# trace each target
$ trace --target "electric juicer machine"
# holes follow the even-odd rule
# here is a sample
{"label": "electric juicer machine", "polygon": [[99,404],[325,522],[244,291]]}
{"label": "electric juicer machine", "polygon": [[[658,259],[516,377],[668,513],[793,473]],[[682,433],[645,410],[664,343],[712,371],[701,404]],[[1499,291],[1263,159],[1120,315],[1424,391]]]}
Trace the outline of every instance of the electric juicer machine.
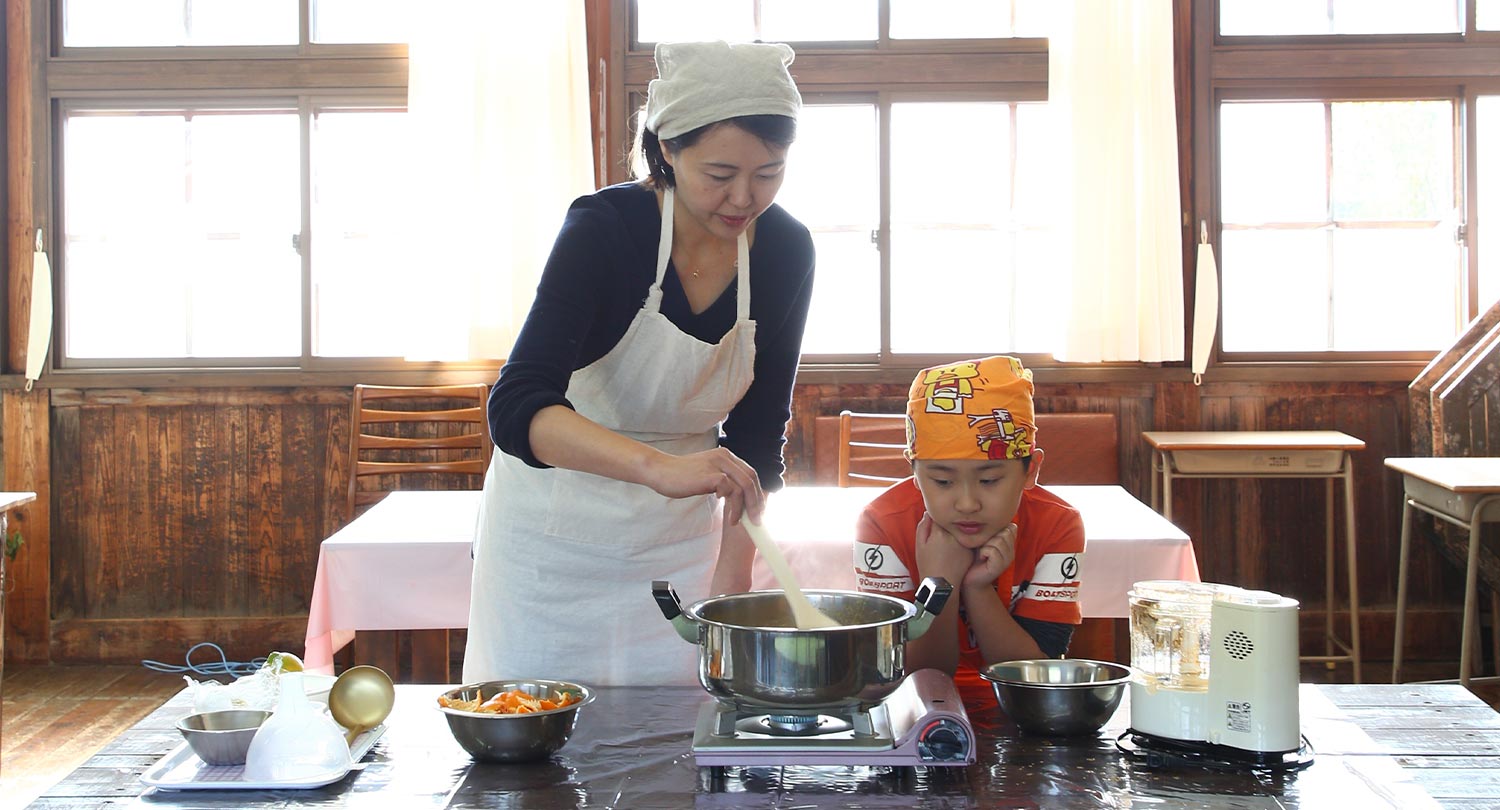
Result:
{"label": "electric juicer machine", "polygon": [[1298,601],[1275,594],[1212,583],[1160,580],[1137,582],[1129,594],[1131,663],[1136,672],[1129,685],[1130,729],[1116,741],[1123,752],[1154,766],[1190,765],[1221,769],[1293,770],[1311,764],[1312,750],[1300,733],[1298,701]]}

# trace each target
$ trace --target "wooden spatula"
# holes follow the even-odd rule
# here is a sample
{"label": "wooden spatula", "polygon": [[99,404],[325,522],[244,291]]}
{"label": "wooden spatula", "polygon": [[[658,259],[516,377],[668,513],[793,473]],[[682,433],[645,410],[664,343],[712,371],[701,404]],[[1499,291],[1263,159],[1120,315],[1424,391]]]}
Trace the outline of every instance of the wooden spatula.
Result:
{"label": "wooden spatula", "polygon": [[816,608],[802,591],[778,546],[762,526],[758,525],[746,515],[743,519],[744,526],[775,578],[782,588],[788,601],[796,628],[800,630],[838,627],[838,623]]}

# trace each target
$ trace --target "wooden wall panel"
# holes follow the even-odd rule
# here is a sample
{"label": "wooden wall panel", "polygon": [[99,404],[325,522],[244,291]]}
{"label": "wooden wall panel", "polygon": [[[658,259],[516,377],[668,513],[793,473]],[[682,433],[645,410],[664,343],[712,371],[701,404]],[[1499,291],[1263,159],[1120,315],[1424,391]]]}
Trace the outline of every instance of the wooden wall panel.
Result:
{"label": "wooden wall panel", "polygon": [[45,391],[24,392],[12,389],[3,392],[0,412],[3,416],[3,440],[5,444],[4,485],[9,490],[36,493],[36,501],[11,511],[7,530],[21,535],[24,543],[17,557],[7,564],[5,582],[8,609],[4,629],[6,639],[5,654],[15,660],[29,661],[45,658],[48,645],[48,597],[52,575],[51,556],[51,513],[49,507],[53,492],[51,484],[47,396]]}
{"label": "wooden wall panel", "polygon": [[[309,388],[54,392],[52,414],[52,653],[55,660],[178,659],[194,640],[229,640],[235,657],[300,646],[320,540],[343,525],[348,470],[349,390]],[[1361,596],[1368,609],[1365,644],[1373,661],[1389,655],[1388,616],[1393,600],[1401,486],[1382,467],[1383,457],[1409,453],[1406,386],[1394,384],[1116,383],[1044,383],[1038,386],[1038,411],[1109,411],[1119,418],[1122,480],[1143,501],[1149,494],[1149,456],[1139,432],[1151,429],[1339,429],[1359,437],[1370,446],[1356,457]],[[1205,578],[1283,591],[1305,600],[1305,623],[1321,615],[1325,494],[1322,481],[1182,481],[1174,491],[1178,524],[1193,538]],[[907,385],[893,383],[799,384],[787,443],[788,481],[805,484],[813,480],[812,420],[844,409],[889,411],[904,407]],[[1433,546],[1413,546],[1412,604],[1425,616],[1457,616],[1461,578]],[[1438,644],[1438,655],[1449,651],[1440,633],[1430,641],[1414,640],[1413,655]]]}
{"label": "wooden wall panel", "polygon": [[[253,391],[62,393],[52,413],[58,540],[54,547],[54,654],[65,658],[116,654],[134,644],[179,644],[179,632],[144,633],[132,623],[154,619],[179,620],[226,619],[224,633],[253,646],[236,654],[254,656],[275,648],[300,649],[300,637],[260,638],[245,628],[279,631],[306,614],[320,540],[343,522],[329,507],[341,503],[342,481],[329,492],[326,469],[345,470],[346,437],[329,434],[347,424],[348,391],[328,396]],[[152,654],[180,657],[186,648],[130,651],[126,659]],[[111,640],[97,629],[113,622],[124,636]],[[212,622],[182,628],[213,628]]]}

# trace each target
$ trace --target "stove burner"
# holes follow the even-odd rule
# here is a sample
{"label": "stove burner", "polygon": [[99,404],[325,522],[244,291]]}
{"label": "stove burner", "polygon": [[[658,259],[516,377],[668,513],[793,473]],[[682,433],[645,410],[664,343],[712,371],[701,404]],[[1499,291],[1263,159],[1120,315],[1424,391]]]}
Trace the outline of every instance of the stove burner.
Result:
{"label": "stove burner", "polygon": [[768,714],[743,718],[736,723],[737,731],[744,732],[789,737],[799,737],[847,732],[854,726],[846,719],[829,715],[808,715]]}
{"label": "stove burner", "polygon": [[701,706],[691,748],[697,765],[709,767],[792,765],[815,766],[961,766],[975,762],[973,732],[951,679],[940,671],[928,669],[911,673],[895,692],[876,704],[858,707],[829,706],[819,707],[765,706],[755,708],[710,701]]}

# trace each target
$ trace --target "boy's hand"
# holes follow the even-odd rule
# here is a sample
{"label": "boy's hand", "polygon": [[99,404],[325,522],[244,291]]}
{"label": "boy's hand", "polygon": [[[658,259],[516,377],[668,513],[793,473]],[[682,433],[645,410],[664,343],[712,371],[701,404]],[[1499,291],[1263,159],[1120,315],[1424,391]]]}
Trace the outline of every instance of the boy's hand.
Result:
{"label": "boy's hand", "polygon": [[916,530],[915,539],[917,564],[922,576],[940,576],[952,583],[962,582],[975,560],[975,552],[963,546],[950,534],[932,521],[930,515],[924,514]]}
{"label": "boy's hand", "polygon": [[1018,529],[1016,523],[1010,523],[973,552],[973,561],[963,577],[961,586],[965,588],[992,587],[1001,574],[1013,564],[1015,553],[1015,542]]}

